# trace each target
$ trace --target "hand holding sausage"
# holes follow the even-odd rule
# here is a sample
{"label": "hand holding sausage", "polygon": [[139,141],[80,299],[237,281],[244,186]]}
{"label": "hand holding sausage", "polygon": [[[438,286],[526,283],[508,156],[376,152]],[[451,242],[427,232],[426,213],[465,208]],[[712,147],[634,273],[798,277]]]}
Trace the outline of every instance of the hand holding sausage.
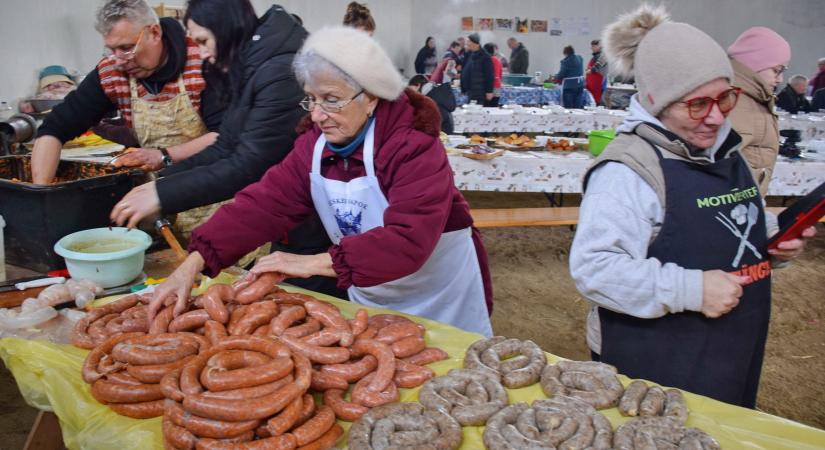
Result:
{"label": "hand holding sausage", "polygon": [[717,318],[729,312],[738,305],[741,296],[743,292],[742,286],[751,280],[749,277],[733,275],[720,270],[703,271],[703,299],[701,312],[708,318]]}
{"label": "hand holding sausage", "polygon": [[113,165],[116,167],[138,167],[145,171],[153,171],[160,170],[163,166],[162,158],[163,158],[161,151],[155,148],[128,148],[121,156],[114,160]]}
{"label": "hand holding sausage", "polygon": [[174,313],[175,317],[185,310],[196,275],[203,270],[205,263],[199,252],[193,252],[187,258],[167,279],[166,281],[158,285],[154,291],[154,295],[149,305],[149,315],[148,319],[151,324],[158,311],[163,307],[165,299],[173,294],[177,297]]}

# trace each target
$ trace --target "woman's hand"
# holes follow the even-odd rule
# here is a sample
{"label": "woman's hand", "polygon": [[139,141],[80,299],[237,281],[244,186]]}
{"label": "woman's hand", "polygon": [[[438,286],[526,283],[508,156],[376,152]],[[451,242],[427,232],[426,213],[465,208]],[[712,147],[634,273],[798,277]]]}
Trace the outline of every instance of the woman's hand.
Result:
{"label": "woman's hand", "polygon": [[158,312],[164,305],[165,300],[171,296],[176,296],[176,301],[174,311],[174,317],[185,311],[192,287],[196,277],[204,268],[205,263],[201,255],[197,252],[193,252],[187,258],[164,282],[156,286],[153,296],[148,309],[148,318],[150,325]]}
{"label": "woman's hand", "polygon": [[256,276],[268,272],[280,272],[288,277],[307,278],[316,275],[335,277],[336,274],[332,268],[332,258],[328,253],[324,253],[313,255],[302,255],[280,252],[275,252],[260,258],[250,272]]}
{"label": "woman's hand", "polygon": [[151,148],[131,148],[127,150],[112,163],[116,167],[138,167],[142,170],[147,171],[153,171],[160,170],[163,166],[162,160],[163,156],[159,149]]}
{"label": "woman's hand", "polygon": [[717,318],[729,312],[738,305],[740,297],[743,293],[742,286],[746,284],[750,281],[750,277],[742,276],[738,276],[719,270],[703,271],[703,299],[701,313],[710,318]]}
{"label": "woman's hand", "polygon": [[780,242],[775,249],[769,249],[768,253],[774,257],[783,261],[788,261],[797,257],[803,252],[805,245],[805,240],[814,237],[816,234],[816,228],[813,226],[803,230],[801,238]]}
{"label": "woman's hand", "polygon": [[139,186],[133,189],[116,204],[110,214],[110,220],[120,226],[127,222],[127,228],[134,228],[142,219],[160,212],[161,206],[154,181]]}

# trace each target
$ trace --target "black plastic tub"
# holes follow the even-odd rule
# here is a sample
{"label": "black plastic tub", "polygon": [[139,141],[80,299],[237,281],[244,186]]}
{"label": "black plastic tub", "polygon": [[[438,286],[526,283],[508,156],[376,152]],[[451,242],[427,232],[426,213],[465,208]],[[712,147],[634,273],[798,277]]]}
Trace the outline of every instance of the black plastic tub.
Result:
{"label": "black plastic tub", "polygon": [[48,185],[36,185],[31,183],[30,160],[28,156],[0,156],[0,213],[6,222],[5,233],[5,259],[7,263],[42,272],[66,267],[63,259],[54,252],[53,247],[57,240],[68,234],[85,229],[109,226],[109,214],[114,205],[134,187],[145,182],[145,175],[141,170],[118,169],[105,164],[86,162],[60,161],[57,172],[56,183]]}

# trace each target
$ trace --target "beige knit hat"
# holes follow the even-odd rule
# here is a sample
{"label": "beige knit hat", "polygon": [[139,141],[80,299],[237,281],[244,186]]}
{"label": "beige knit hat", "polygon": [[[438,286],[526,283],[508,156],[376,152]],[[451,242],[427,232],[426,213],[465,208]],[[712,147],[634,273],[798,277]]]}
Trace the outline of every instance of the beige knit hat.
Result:
{"label": "beige knit hat", "polygon": [[368,92],[380,98],[392,101],[399,97],[405,86],[403,79],[385,51],[376,40],[363,31],[351,27],[336,26],[325,27],[318,31],[310,34],[298,54],[307,54],[313,52],[324,58],[350,76]]}
{"label": "beige knit hat", "polygon": [[661,6],[655,7],[645,4],[635,11],[622,16],[603,31],[602,41],[611,71],[625,76],[634,76],[638,90],[638,101],[652,116],[657,116],[668,106],[700,86],[719,78],[726,78],[730,83],[734,76],[729,59],[724,49],[704,32],[688,24],[672,22],[666,10]]}

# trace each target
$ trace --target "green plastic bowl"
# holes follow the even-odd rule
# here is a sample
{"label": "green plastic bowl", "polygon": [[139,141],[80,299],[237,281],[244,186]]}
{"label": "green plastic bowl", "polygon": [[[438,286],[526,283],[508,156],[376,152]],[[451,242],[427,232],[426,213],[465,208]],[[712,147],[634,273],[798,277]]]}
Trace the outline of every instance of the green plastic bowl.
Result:
{"label": "green plastic bowl", "polygon": [[556,87],[556,84],[551,82],[545,82],[544,84],[543,82],[543,87],[548,89],[552,89]]}
{"label": "green plastic bowl", "polygon": [[599,156],[604,149],[615,137],[616,133],[614,129],[607,129],[603,130],[595,130],[590,132],[588,136],[589,144],[589,150],[593,156]]}
{"label": "green plastic bowl", "polygon": [[143,269],[145,251],[152,243],[151,237],[146,233],[137,229],[130,230],[120,227],[99,228],[80,231],[68,235],[59,240],[54,247],[55,252],[65,259],[67,269],[73,278],[89,279],[99,284],[104,288],[119,286],[125,284],[138,277]]}

